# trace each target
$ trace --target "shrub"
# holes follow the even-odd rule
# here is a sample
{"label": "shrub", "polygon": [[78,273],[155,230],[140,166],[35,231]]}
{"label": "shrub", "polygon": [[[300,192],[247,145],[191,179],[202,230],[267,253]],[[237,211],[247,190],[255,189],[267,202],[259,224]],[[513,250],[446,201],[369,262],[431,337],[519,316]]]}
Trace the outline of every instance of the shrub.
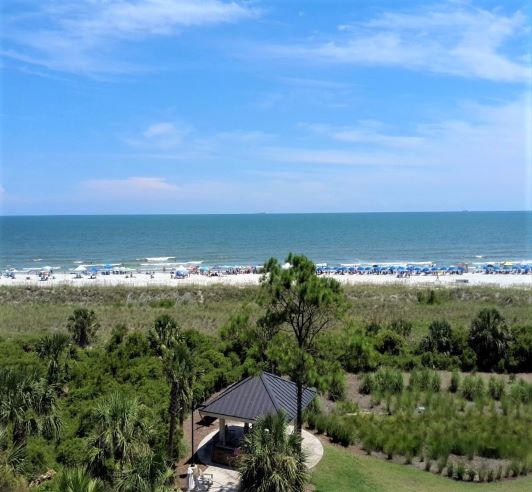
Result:
{"label": "shrub", "polygon": [[453,334],[451,326],[447,321],[443,320],[444,321],[433,321],[429,326],[429,335],[420,341],[420,351],[435,352],[446,355],[450,355],[453,347]]}
{"label": "shrub", "polygon": [[413,326],[412,322],[407,320],[402,319],[398,319],[391,322],[389,327],[391,331],[396,333],[406,338],[410,336]]}
{"label": "shrub", "polygon": [[376,337],[375,343],[375,347],[380,353],[384,354],[388,354],[396,356],[400,354],[403,350],[404,342],[404,338],[399,334],[387,329],[385,329],[378,333]]}
{"label": "shrub", "polygon": [[345,373],[341,367],[335,368],[330,376],[329,387],[328,391],[329,397],[332,401],[344,400],[346,392],[346,388]]}
{"label": "shrub", "polygon": [[457,371],[453,371],[448,390],[452,393],[456,393],[459,391],[460,385],[460,375]]}
{"label": "shrub", "polygon": [[463,480],[465,476],[466,472],[465,467],[462,463],[460,463],[457,465],[456,474],[456,479],[459,480]]}
{"label": "shrub", "polygon": [[504,393],[504,382],[501,378],[490,377],[488,384],[488,392],[491,397],[495,400],[500,400]]}
{"label": "shrub", "polygon": [[341,362],[344,368],[349,372],[357,373],[357,372],[374,370],[377,365],[378,359],[378,355],[369,339],[365,337],[355,335],[348,338],[345,343],[344,353],[341,357]]}
{"label": "shrub", "polygon": [[489,482],[493,482],[495,478],[495,473],[493,469],[489,469],[486,476],[486,481]]}
{"label": "shrub", "polygon": [[497,480],[501,480],[501,479],[503,475],[503,471],[502,466],[499,466],[497,469],[495,476],[496,481]]}
{"label": "shrub", "polygon": [[510,346],[510,363],[513,370],[519,372],[532,372],[532,325],[512,327],[512,342]]}
{"label": "shrub", "polygon": [[486,482],[487,472],[486,468],[482,467],[478,470],[478,476],[479,482]]}
{"label": "shrub", "polygon": [[381,331],[382,327],[378,322],[374,321],[373,321],[365,325],[365,332],[368,336],[372,336],[372,337],[376,335]]}
{"label": "shrub", "polygon": [[425,463],[424,467],[425,471],[430,471],[432,465],[431,460],[427,458],[425,462]]}
{"label": "shrub", "polygon": [[447,457],[440,457],[437,462],[437,470],[439,474],[441,474],[447,463]]}
{"label": "shrub", "polygon": [[480,398],[484,395],[485,388],[484,383],[481,377],[472,375],[468,375],[463,378],[461,389],[461,394],[466,400],[473,401]]}

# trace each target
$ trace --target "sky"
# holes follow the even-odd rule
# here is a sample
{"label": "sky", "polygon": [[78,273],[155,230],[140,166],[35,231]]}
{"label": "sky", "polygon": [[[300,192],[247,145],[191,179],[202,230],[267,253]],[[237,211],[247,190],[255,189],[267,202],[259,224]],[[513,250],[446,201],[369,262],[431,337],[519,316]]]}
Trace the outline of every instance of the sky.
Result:
{"label": "sky", "polygon": [[73,214],[441,211],[470,210],[532,210],[531,9],[529,1],[328,0],[46,0],[4,0],[1,7],[0,60],[1,120],[0,215]]}

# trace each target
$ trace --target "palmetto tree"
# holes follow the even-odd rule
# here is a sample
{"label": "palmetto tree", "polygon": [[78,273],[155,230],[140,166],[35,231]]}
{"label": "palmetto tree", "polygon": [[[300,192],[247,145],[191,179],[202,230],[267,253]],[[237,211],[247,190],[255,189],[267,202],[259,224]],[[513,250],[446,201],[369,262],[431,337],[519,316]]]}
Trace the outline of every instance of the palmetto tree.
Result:
{"label": "palmetto tree", "polygon": [[503,316],[495,309],[483,309],[472,322],[469,334],[469,344],[472,349],[477,355],[477,365],[480,370],[489,370],[496,367],[498,363],[504,361],[507,355],[511,338],[511,333]]}
{"label": "palmetto tree", "polygon": [[114,482],[114,489],[118,492],[166,492],[172,490],[168,485],[173,477],[173,472],[166,464],[163,458],[158,454],[153,453],[150,449],[144,448],[137,453],[129,465],[117,472]]}
{"label": "palmetto tree", "polygon": [[99,403],[96,407],[93,414],[94,422],[94,431],[89,441],[92,447],[91,464],[98,474],[105,475],[108,471],[108,460],[113,461],[120,469],[132,459],[137,449],[143,444],[148,432],[146,420],[143,414],[143,409],[136,398],[130,398],[119,393],[114,393]]}
{"label": "palmetto tree", "polygon": [[170,458],[174,457],[175,443],[175,436],[178,417],[181,428],[183,424],[185,410],[192,402],[192,389],[194,382],[194,371],[192,355],[188,347],[183,343],[177,343],[164,352],[162,359],[164,373],[170,385],[169,412],[169,426],[167,446],[168,456]]}
{"label": "palmetto tree", "polygon": [[73,341],[82,348],[89,346],[95,338],[99,325],[97,321],[96,316],[93,310],[89,310],[85,308],[79,308],[74,310],[73,314],[68,318],[67,327],[68,330],[71,334]]}
{"label": "palmetto tree", "polygon": [[8,431],[6,427],[0,427],[0,475],[3,473],[7,474],[10,473],[15,474],[21,472],[24,465],[25,455],[25,448],[19,445],[15,446],[10,445],[8,437]]}
{"label": "palmetto tree", "polygon": [[174,457],[175,445],[175,437],[178,418],[181,428],[183,424],[185,409],[192,404],[192,388],[194,381],[194,371],[192,354],[186,344],[175,321],[169,315],[163,315],[156,319],[154,326],[148,336],[150,345],[154,351],[161,359],[165,376],[170,386],[170,392],[168,412],[169,416],[167,448],[168,458]]}
{"label": "palmetto tree", "polygon": [[60,477],[58,485],[58,492],[104,492],[104,487],[102,482],[98,479],[92,478],[87,470],[83,468],[76,468],[72,469],[67,469],[63,471]]}
{"label": "palmetto tree", "polygon": [[33,371],[8,369],[0,372],[0,424],[6,427],[11,426],[12,430],[12,441],[15,446],[24,446],[29,435],[38,434],[48,437],[54,437],[58,435],[60,426],[60,420],[56,413],[56,407],[57,395],[54,386],[49,384],[45,379],[41,378]]}
{"label": "palmetto tree", "polygon": [[301,449],[301,435],[297,432],[287,433],[287,420],[284,414],[266,416],[258,420],[253,426],[252,430],[244,438],[238,462],[238,468],[241,478],[240,488],[241,492],[302,492],[309,477],[305,462],[305,455]]}
{"label": "palmetto tree", "polygon": [[158,356],[163,356],[165,351],[169,349],[175,344],[183,341],[183,340],[178,327],[174,319],[167,315],[161,315],[156,319],[153,327],[148,334],[148,339],[150,346]]}
{"label": "palmetto tree", "polygon": [[61,367],[61,359],[63,354],[69,345],[70,339],[65,333],[55,333],[54,334],[45,336],[40,339],[37,345],[37,355],[48,362],[47,371],[47,378],[50,383],[56,383],[60,381],[62,372],[64,367]]}

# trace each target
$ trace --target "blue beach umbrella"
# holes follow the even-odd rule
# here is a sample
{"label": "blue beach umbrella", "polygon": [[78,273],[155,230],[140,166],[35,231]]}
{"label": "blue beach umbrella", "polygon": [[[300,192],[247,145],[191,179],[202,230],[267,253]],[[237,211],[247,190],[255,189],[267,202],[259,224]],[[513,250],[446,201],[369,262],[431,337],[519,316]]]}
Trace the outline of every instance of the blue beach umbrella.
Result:
{"label": "blue beach umbrella", "polygon": [[113,265],[109,264],[105,264],[107,265],[104,265],[104,269],[108,270],[113,268]]}
{"label": "blue beach umbrella", "polygon": [[91,273],[97,273],[98,271],[99,270],[95,267],[93,267],[88,270]]}

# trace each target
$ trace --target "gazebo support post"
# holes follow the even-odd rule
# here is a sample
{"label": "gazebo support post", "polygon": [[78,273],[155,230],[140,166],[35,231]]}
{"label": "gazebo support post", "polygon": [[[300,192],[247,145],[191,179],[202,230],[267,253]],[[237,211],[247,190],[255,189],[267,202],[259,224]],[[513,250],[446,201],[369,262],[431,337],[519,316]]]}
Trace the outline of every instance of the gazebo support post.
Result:
{"label": "gazebo support post", "polygon": [[226,422],[224,418],[219,418],[219,432],[220,444],[224,446],[225,446],[226,442],[225,426],[225,422]]}

